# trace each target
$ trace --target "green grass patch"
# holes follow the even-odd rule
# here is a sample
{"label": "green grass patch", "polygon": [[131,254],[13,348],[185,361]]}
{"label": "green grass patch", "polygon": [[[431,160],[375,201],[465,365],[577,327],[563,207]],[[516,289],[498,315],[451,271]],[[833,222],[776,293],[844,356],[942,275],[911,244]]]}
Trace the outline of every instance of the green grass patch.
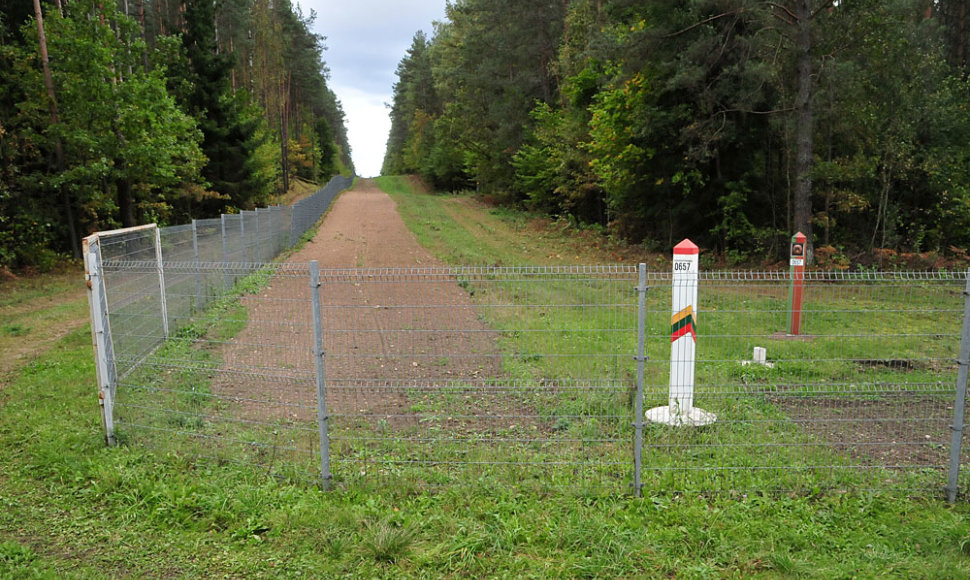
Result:
{"label": "green grass patch", "polygon": [[665,263],[668,258],[647,252],[640,248],[627,246],[606,237],[596,230],[577,230],[567,222],[551,222],[543,217],[497,207],[487,207],[471,194],[441,195],[415,192],[410,179],[401,176],[377,177],[377,185],[395,200],[399,212],[408,228],[415,234],[419,242],[439,259],[454,265],[548,265],[612,263],[621,260],[630,261],[634,259],[651,263]]}
{"label": "green grass patch", "polygon": [[70,330],[84,323],[88,316],[85,296],[83,271],[73,265],[64,265],[62,271],[54,274],[26,276],[15,280],[0,282],[0,351],[3,355],[0,359],[0,386],[5,382],[9,371],[52,346],[55,340]]}
{"label": "green grass patch", "polygon": [[14,323],[15,324],[7,324],[0,327],[0,332],[7,336],[16,337],[22,337],[27,335],[31,332],[31,328],[23,325]]}

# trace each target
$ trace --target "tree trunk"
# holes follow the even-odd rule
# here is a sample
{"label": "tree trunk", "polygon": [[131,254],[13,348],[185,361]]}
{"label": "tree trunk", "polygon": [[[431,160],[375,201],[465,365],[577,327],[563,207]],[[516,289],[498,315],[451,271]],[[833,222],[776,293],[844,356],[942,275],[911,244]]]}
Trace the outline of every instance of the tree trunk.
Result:
{"label": "tree trunk", "polygon": [[796,14],[797,18],[797,66],[798,88],[796,100],[796,153],[794,204],[794,228],[807,236],[806,257],[810,263],[813,257],[812,210],[811,200],[812,188],[811,174],[813,163],[813,119],[812,100],[813,86],[812,71],[811,0],[797,0]]}
{"label": "tree trunk", "polygon": [[283,193],[284,195],[289,191],[290,179],[289,150],[289,113],[290,101],[289,97],[290,85],[290,75],[288,72],[281,93],[280,125],[282,164]]}
{"label": "tree trunk", "polygon": [[[132,227],[137,225],[135,217],[134,206],[135,206],[132,194],[132,189],[130,180],[124,177],[118,177],[115,181],[120,216],[123,227]],[[124,160],[117,161],[124,168]]]}
{"label": "tree trunk", "polygon": [[142,50],[142,56],[141,54],[144,69],[146,72],[151,70],[148,58],[148,30],[146,26],[144,3],[145,0],[139,0],[138,11],[139,20],[141,27],[143,37],[145,41],[145,49]]}
{"label": "tree trunk", "polygon": [[[59,116],[52,75],[49,63],[49,59],[40,0],[33,1],[38,32],[38,37],[42,68],[46,90],[49,102],[49,107],[52,125],[59,123]],[[58,160],[59,165],[59,169],[63,169],[62,151]]]}
{"label": "tree trunk", "polygon": [[[47,95],[52,126],[59,124],[59,113],[50,65],[43,19],[43,15],[40,0],[33,0],[34,9],[38,32],[38,40],[45,86]],[[66,220],[68,224],[69,234],[73,254],[75,258],[81,258],[81,252],[77,225],[75,222],[70,193],[62,184],[60,190],[60,197],[64,207]],[[59,138],[54,142],[55,168],[58,173],[63,172],[65,167],[65,161],[62,143]]]}
{"label": "tree trunk", "polygon": [[955,60],[958,66],[965,66],[967,63],[966,46],[967,32],[967,2],[961,2],[959,7],[957,31],[956,55]]}
{"label": "tree trunk", "polygon": [[[133,191],[131,179],[127,174],[127,164],[126,160],[123,156],[119,156],[115,161],[114,165],[119,174],[115,181],[117,193],[117,201],[121,220],[123,227],[133,227],[137,225],[135,217],[135,202],[133,198]],[[121,151],[125,151],[127,147],[126,139],[118,124],[119,119],[116,116],[114,132],[120,147]]]}
{"label": "tree trunk", "polygon": [[[237,89],[236,72],[236,68],[235,64],[230,70],[231,91],[235,95]],[[233,39],[232,29],[230,20],[229,39],[229,51],[231,54],[235,54],[235,49]]]}

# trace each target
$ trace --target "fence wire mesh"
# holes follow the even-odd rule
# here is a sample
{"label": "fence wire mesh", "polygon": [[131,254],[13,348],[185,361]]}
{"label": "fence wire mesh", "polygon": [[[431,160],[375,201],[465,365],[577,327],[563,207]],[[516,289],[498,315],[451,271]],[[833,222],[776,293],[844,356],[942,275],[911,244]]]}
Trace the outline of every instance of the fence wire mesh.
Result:
{"label": "fence wire mesh", "polygon": [[[311,291],[307,266],[240,264],[228,266],[166,263],[166,273],[190,277],[202,270],[218,281],[227,275],[237,281],[227,294],[219,284],[208,285],[207,308],[182,320],[165,342],[119,380],[113,409],[118,440],[169,448],[197,456],[262,465],[275,474],[304,477],[314,472],[320,453],[315,423],[316,393],[312,388],[315,378],[312,353],[312,317],[306,306],[310,303]],[[149,263],[129,263],[124,266],[128,274],[152,269]],[[186,287],[192,295],[170,295],[168,299],[188,301],[194,298],[194,288]],[[268,341],[269,336],[283,340]]]}
{"label": "fence wire mesh", "polygon": [[321,298],[332,459],[336,475],[350,480],[408,473],[430,483],[445,483],[494,478],[523,485],[621,490],[630,483],[631,464],[629,404],[635,366],[636,304],[630,300],[636,268],[622,267],[444,269],[323,271]]}
{"label": "fence wire mesh", "polygon": [[[645,346],[641,409],[667,405],[671,378],[671,273],[647,272],[642,309],[638,305],[636,266],[322,270],[315,289],[307,265],[164,262],[164,277],[187,282],[168,288],[168,303],[205,305],[173,316],[169,338],[160,337],[155,295],[132,291],[159,283],[154,261],[104,260],[112,340],[119,377],[113,420],[125,440],[253,464],[290,477],[319,478],[322,453],[337,485],[436,485],[480,483],[601,493],[631,492],[637,480],[645,493],[789,491],[809,493],[877,489],[936,494],[946,483],[957,375],[967,274],[806,272],[800,336],[788,336],[790,278],[786,272],[703,272],[699,275],[694,404],[718,416],[715,423],[701,427],[673,427],[637,418],[638,337]],[[322,374],[316,371],[313,292],[317,292],[323,355]],[[765,360],[753,356],[755,346],[767,350]]]}
{"label": "fence wire mesh", "polygon": [[[966,274],[901,272],[885,273],[806,272],[800,335],[789,336],[790,282],[785,272],[752,273],[712,272],[700,274],[695,404],[718,415],[715,425],[689,430],[647,424],[643,480],[647,488],[748,490],[828,490],[887,489],[941,491],[946,480],[956,382],[965,298]],[[658,357],[647,364],[646,407],[665,404],[670,361]],[[665,328],[656,325],[650,334],[657,350],[670,339]],[[755,346],[766,349],[764,364],[755,360]],[[656,303],[655,321],[668,312],[661,303]]]}

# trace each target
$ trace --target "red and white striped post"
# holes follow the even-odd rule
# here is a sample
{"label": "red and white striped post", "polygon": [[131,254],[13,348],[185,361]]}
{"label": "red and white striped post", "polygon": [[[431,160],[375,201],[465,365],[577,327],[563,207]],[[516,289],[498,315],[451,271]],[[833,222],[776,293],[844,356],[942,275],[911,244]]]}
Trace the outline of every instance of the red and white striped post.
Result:
{"label": "red and white striped post", "polygon": [[670,384],[668,405],[648,410],[645,414],[648,421],[677,426],[683,425],[696,426],[707,425],[716,421],[716,415],[693,406],[694,392],[696,348],[696,330],[698,290],[699,248],[686,238],[674,248],[672,286],[671,344]]}
{"label": "red and white striped post", "polygon": [[805,249],[807,238],[803,233],[798,232],[791,239],[790,261],[791,275],[790,308],[790,324],[789,335],[798,336],[800,331],[802,308],[803,287],[805,260]]}

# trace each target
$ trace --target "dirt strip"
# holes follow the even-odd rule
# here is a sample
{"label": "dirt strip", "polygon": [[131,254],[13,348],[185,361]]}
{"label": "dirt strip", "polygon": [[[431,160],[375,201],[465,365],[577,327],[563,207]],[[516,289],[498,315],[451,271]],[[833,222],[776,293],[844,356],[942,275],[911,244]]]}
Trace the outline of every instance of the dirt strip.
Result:
{"label": "dirt strip", "polygon": [[372,180],[360,180],[352,190],[342,193],[331,209],[314,239],[292,257],[291,262],[300,263],[317,260],[322,268],[432,267],[443,265],[427,252],[407,228],[398,213],[395,202],[378,188]]}
{"label": "dirt strip", "polygon": [[[372,278],[361,277],[360,272],[335,276],[327,269],[358,268],[429,268],[445,266],[425,250],[401,220],[393,200],[368,180],[363,180],[352,190],[343,193],[336,201],[313,240],[288,260],[301,265],[315,259],[324,273],[321,294],[329,412],[334,415],[380,418],[391,423],[409,414],[412,404],[407,389],[501,376],[501,359],[494,333],[478,317],[475,306],[456,280],[448,278],[399,277],[385,270],[375,271]],[[223,350],[225,369],[235,371],[241,368],[290,369],[299,375],[312,374],[312,330],[307,321],[308,278],[276,276],[259,296],[243,297],[249,313],[249,324]],[[249,402],[245,415],[255,420],[278,419],[306,420],[305,413],[315,405],[315,386],[304,381],[279,386],[253,372],[233,373],[231,378],[216,378],[213,387],[218,395]]]}

